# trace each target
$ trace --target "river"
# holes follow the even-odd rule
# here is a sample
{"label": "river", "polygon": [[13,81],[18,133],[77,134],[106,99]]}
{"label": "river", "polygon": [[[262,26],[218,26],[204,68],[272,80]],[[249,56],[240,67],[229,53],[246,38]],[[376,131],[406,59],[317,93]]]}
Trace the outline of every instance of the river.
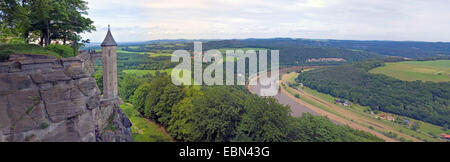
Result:
{"label": "river", "polygon": [[[279,91],[277,95],[273,97],[280,103],[280,104],[289,106],[291,110],[291,115],[295,117],[298,117],[302,115],[302,113],[310,113],[314,115],[318,115],[318,113],[299,103],[295,101],[291,98],[285,94],[280,91]],[[264,88],[259,84],[255,84],[257,85],[249,86],[251,92],[255,93],[259,96],[261,96],[260,93],[261,88]],[[288,68],[280,69],[280,76],[284,75],[285,74],[290,71],[295,71],[293,70],[304,68],[304,67],[292,67]]]}

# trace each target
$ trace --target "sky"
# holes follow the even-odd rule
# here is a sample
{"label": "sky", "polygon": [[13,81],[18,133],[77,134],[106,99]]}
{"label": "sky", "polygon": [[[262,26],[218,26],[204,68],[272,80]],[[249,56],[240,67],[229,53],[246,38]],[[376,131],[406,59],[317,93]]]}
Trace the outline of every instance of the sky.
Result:
{"label": "sky", "polygon": [[233,39],[256,38],[273,38],[277,37],[294,38],[328,39],[363,40],[426,41],[435,42],[450,42],[450,0],[316,0],[87,0],[89,8],[87,16],[93,20],[97,30],[91,33],[83,33],[83,39],[89,39],[93,42],[101,42],[106,34],[108,24],[110,24],[112,33],[117,42],[130,42],[163,39]]}

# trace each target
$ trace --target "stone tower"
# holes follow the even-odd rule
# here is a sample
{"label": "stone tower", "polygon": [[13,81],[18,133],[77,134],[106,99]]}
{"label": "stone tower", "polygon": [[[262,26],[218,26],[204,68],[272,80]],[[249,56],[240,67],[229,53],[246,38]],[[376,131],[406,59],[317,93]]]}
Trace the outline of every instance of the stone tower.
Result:
{"label": "stone tower", "polygon": [[108,24],[108,31],[106,36],[104,40],[101,45],[102,49],[102,53],[103,75],[103,89],[104,99],[113,99],[118,98],[118,92],[117,71],[117,56],[116,52],[117,44],[114,39],[110,31],[110,28]]}

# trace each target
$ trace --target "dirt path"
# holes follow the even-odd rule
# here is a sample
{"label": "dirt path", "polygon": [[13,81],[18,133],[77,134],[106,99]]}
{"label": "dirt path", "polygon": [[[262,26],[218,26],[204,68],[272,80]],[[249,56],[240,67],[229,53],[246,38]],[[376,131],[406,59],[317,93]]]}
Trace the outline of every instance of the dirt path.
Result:
{"label": "dirt path", "polygon": [[[151,120],[146,118],[141,115],[139,115],[142,119],[150,125],[156,125],[161,132],[167,136],[170,137],[171,141],[175,141],[173,137],[168,133],[164,127],[157,123]],[[137,129],[139,130],[139,133],[143,134],[142,130],[141,129]]]}
{"label": "dirt path", "polygon": [[150,123],[148,124],[153,124],[157,125],[158,128],[162,133],[171,138],[171,141],[175,141],[175,139],[168,133],[164,127],[157,123],[148,119],[144,118],[146,122]]}

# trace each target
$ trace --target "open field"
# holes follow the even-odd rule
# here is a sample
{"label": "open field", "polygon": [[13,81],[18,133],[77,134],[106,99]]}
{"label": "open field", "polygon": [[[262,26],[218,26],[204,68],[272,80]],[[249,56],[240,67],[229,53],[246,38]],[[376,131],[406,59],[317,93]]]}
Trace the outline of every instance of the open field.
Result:
{"label": "open field", "polygon": [[260,50],[268,50],[264,48],[219,48],[221,49],[216,49],[218,50],[224,55],[226,54],[226,50],[241,50],[245,52],[249,50],[255,50],[253,51],[258,52]]}
{"label": "open field", "polygon": [[168,69],[164,70],[123,70],[124,73],[129,74],[136,74],[138,76],[142,76],[146,74],[150,74],[155,75],[156,72],[158,71],[162,73],[163,72],[165,72],[170,75],[172,70],[173,69]]}
{"label": "open field", "polygon": [[116,49],[116,51],[118,54],[123,53],[131,53],[142,54],[146,54],[146,52],[138,52],[126,51],[119,47]]}
{"label": "open field", "polygon": [[149,52],[140,52],[126,51],[121,48],[117,48],[117,53],[128,53],[143,54],[141,55],[147,54],[151,57],[169,56],[173,56],[172,55],[171,53],[157,52],[159,53]]}
{"label": "open field", "polygon": [[382,74],[402,80],[409,81],[413,81],[417,80],[437,82],[446,82],[450,81],[450,60],[438,60],[434,61],[408,61],[393,63],[386,63],[385,67],[380,67],[373,69],[368,72],[378,74]]}
{"label": "open field", "polygon": [[170,142],[174,140],[166,133],[166,132],[163,127],[160,126],[152,121],[151,121],[140,116],[140,114],[134,109],[133,105],[132,105],[128,103],[124,103],[126,104],[121,104],[120,106],[123,111],[130,120],[132,124],[132,132],[133,140],[136,142]]}
{"label": "open field", "polygon": [[146,53],[148,54],[151,56],[149,57],[153,57],[168,56],[172,56],[172,54],[168,53],[155,53],[150,52]]}
{"label": "open field", "polygon": [[[321,93],[307,87],[294,87],[283,86],[282,92],[287,92],[290,97],[293,98],[304,105],[312,109],[321,115],[327,116],[332,120],[342,124],[346,124],[354,128],[366,131],[378,136],[381,134],[386,137],[402,141],[440,141],[438,138],[441,133],[447,133],[450,131],[443,131],[441,127],[409,118],[390,114],[397,118],[406,119],[412,123],[415,122],[419,123],[420,127],[415,131],[411,129],[409,125],[402,124],[382,119],[377,119],[378,115],[376,114],[372,114],[370,108],[358,105],[353,103],[348,107],[335,103],[335,98],[330,95]],[[291,73],[283,76],[283,83],[288,82],[292,83],[298,74],[296,73]],[[296,99],[295,94],[298,94]]]}
{"label": "open field", "polygon": [[[168,52],[172,52],[169,50],[163,50],[156,52],[158,53],[152,52],[139,52],[129,51],[123,50],[123,47],[118,47],[116,50],[116,51],[119,55],[120,53],[133,54],[143,54],[141,55],[147,54],[151,57],[169,56],[172,56],[172,54]],[[101,52],[102,50],[100,49],[96,49],[95,52]],[[134,46],[131,46],[128,48],[132,47]],[[136,48],[137,50],[137,47]]]}

